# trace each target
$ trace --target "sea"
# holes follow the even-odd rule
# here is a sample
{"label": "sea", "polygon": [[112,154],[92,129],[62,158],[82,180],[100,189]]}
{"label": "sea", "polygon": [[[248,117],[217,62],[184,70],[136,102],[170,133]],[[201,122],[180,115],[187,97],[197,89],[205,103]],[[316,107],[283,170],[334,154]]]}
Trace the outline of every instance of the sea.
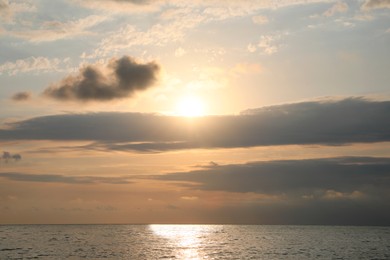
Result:
{"label": "sea", "polygon": [[321,226],[253,225],[0,225],[0,259],[355,259],[390,259],[390,227]]}

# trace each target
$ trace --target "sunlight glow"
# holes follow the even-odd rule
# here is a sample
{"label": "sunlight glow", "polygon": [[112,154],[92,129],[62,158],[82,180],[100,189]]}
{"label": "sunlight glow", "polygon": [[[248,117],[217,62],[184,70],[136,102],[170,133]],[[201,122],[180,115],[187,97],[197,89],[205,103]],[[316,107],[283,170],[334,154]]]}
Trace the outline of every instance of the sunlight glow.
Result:
{"label": "sunlight glow", "polygon": [[208,239],[213,239],[208,236],[214,233],[217,229],[221,228],[220,226],[204,225],[161,225],[156,224],[152,225],[149,225],[149,228],[158,236],[169,240],[165,243],[172,243],[172,248],[176,248],[176,251],[174,253],[176,258],[181,259],[190,259],[194,260],[205,259],[203,252],[200,251],[199,248],[202,243],[207,243]]}
{"label": "sunlight glow", "polygon": [[196,117],[203,116],[204,114],[204,104],[198,97],[194,96],[187,96],[182,98],[181,98],[177,105],[176,110],[177,114],[181,116],[190,117]]}

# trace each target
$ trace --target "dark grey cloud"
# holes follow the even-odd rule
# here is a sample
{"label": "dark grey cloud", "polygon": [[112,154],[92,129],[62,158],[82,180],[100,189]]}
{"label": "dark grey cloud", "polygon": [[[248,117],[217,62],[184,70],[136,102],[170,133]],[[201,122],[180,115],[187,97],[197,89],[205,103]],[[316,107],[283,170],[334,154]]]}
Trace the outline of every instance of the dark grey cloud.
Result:
{"label": "dark grey cloud", "polygon": [[22,158],[20,154],[11,154],[11,153],[7,151],[3,151],[3,153],[1,157],[0,158],[1,159],[5,161],[5,162],[9,162],[10,160],[17,161],[21,160]]}
{"label": "dark grey cloud", "polygon": [[298,202],[284,201],[274,201],[268,204],[256,203],[244,203],[233,205],[222,205],[217,209],[207,216],[205,223],[214,223],[219,224],[223,223],[242,224],[257,224],[288,225],[333,225],[390,226],[390,204],[384,200],[378,201],[363,200],[355,201],[340,200],[336,201],[332,200],[307,200]]}
{"label": "dark grey cloud", "polygon": [[364,9],[373,9],[386,8],[390,8],[390,0],[366,0],[362,7]]}
{"label": "dark grey cloud", "polygon": [[259,199],[228,205],[222,205],[213,215],[217,223],[223,221],[227,223],[282,224],[317,224],[350,225],[390,225],[390,158],[356,157],[335,158],[258,162],[230,165],[211,165],[204,168],[191,171],[155,176],[153,178],[163,181],[173,182],[189,190],[220,191],[246,194],[255,193],[259,195]]}
{"label": "dark grey cloud", "polygon": [[90,145],[81,148],[89,149],[150,152],[158,152],[181,149],[204,148],[224,148],[247,147],[276,145],[307,144],[341,145],[351,143],[364,143],[390,141],[390,101],[372,101],[359,98],[350,98],[338,101],[317,102],[306,102],[265,107],[257,109],[246,110],[239,115],[223,116],[210,116],[191,119],[191,124],[185,118],[152,114],[128,113],[105,113],[71,114],[38,117],[9,124],[4,129],[0,129],[0,140],[78,140],[93,141]]}
{"label": "dark grey cloud", "polygon": [[[208,166],[203,169],[199,169],[188,172],[182,172],[156,176],[157,179],[171,181],[179,181],[191,183],[190,187],[194,187],[204,190],[213,190],[233,192],[252,192],[264,194],[281,194],[285,193],[289,194],[310,195],[324,197],[336,197],[339,195],[341,199],[343,194],[351,194],[356,191],[380,196],[385,195],[390,198],[390,158],[360,157],[343,157],[339,158],[328,158],[300,160],[289,160],[258,162],[252,162],[244,164],[224,165],[212,165]],[[332,193],[325,193],[328,191],[343,193],[342,194]]]}
{"label": "dark grey cloud", "polygon": [[110,113],[69,114],[38,117],[6,125],[7,129],[0,129],[0,139],[41,140],[72,140],[111,141],[128,141],[132,142],[147,141],[153,142],[160,141],[172,141],[186,138],[185,131],[187,127],[183,124],[183,120],[179,118],[155,115],[153,114],[129,113],[119,113],[114,112]]}
{"label": "dark grey cloud", "polygon": [[106,101],[123,98],[131,96],[138,91],[145,90],[150,87],[156,82],[160,66],[154,62],[143,64],[137,62],[132,58],[128,56],[124,56],[119,59],[112,59],[104,69],[95,65],[89,65],[81,69],[77,75],[72,75],[65,78],[60,82],[51,86],[44,91],[44,95],[62,101]]}
{"label": "dark grey cloud", "polygon": [[12,96],[12,100],[15,101],[25,101],[30,99],[31,97],[31,93],[27,92],[19,92],[17,93]]}
{"label": "dark grey cloud", "polygon": [[0,177],[5,178],[9,180],[15,181],[30,182],[34,182],[57,183],[80,184],[94,184],[98,183],[113,184],[125,184],[132,183],[125,177],[109,177],[87,176],[68,176],[52,174],[31,174],[12,172],[0,172]]}

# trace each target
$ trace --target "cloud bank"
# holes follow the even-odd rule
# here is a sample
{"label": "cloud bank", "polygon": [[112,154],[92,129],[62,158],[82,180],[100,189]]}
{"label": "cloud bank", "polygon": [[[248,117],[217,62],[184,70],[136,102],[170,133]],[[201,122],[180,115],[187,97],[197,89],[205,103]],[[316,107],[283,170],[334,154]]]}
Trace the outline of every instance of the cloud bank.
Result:
{"label": "cloud bank", "polygon": [[270,161],[231,165],[210,165],[202,169],[186,172],[182,172],[156,176],[156,179],[170,181],[181,181],[184,185],[188,185],[188,181],[197,185],[189,186],[197,189],[245,193],[249,192],[278,195],[287,194],[290,196],[305,196],[306,199],[312,198],[329,199],[345,199],[362,198],[366,195],[375,196],[390,196],[390,192],[387,188],[390,184],[390,158],[360,157],[340,157],[340,158]]}
{"label": "cloud bank", "polygon": [[157,152],[181,149],[206,148],[228,148],[300,144],[310,144],[339,145],[351,143],[365,143],[390,141],[390,101],[372,101],[359,98],[349,98],[344,100],[334,101],[315,101],[264,107],[243,111],[240,115],[220,116],[210,116],[190,119],[191,123],[185,118],[152,114],[128,113],[105,113],[71,114],[38,117],[6,125],[0,132],[0,140],[76,140],[93,141],[84,149],[111,150],[149,152]]}
{"label": "cloud bank", "polygon": [[247,202],[222,206],[219,212],[221,219],[231,223],[295,224],[323,224],[346,225],[390,225],[390,209],[390,158],[358,157],[343,157],[339,158],[328,158],[300,160],[254,162],[232,165],[212,165],[198,170],[155,176],[155,179],[172,182],[191,191],[216,192],[225,192],[232,193],[236,196],[247,194],[258,194],[257,199]]}
{"label": "cloud bank", "polygon": [[103,68],[93,65],[89,65],[81,69],[77,75],[72,75],[67,77],[60,82],[51,86],[44,91],[44,95],[62,101],[106,101],[123,98],[131,96],[138,91],[145,90],[150,87],[156,82],[160,66],[154,62],[143,64],[136,62],[132,57],[124,56],[119,59],[113,59]]}

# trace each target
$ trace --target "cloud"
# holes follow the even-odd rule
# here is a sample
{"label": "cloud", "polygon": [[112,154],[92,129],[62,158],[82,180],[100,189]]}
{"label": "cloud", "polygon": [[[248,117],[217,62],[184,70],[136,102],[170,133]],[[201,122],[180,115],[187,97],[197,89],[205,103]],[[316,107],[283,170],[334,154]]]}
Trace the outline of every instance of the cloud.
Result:
{"label": "cloud", "polygon": [[58,183],[79,184],[95,184],[99,183],[112,184],[129,184],[128,178],[124,177],[108,177],[86,176],[68,176],[52,174],[31,174],[11,172],[1,172],[0,177],[5,178],[9,180],[15,181],[32,182]]}
{"label": "cloud", "polygon": [[362,9],[367,10],[377,9],[386,8],[390,8],[390,0],[366,0],[364,4],[362,5]]}
{"label": "cloud", "polygon": [[216,218],[225,216],[224,221],[232,223],[297,224],[380,225],[390,225],[390,192],[388,188],[390,184],[390,158],[364,157],[338,157],[297,160],[261,161],[242,164],[218,165],[190,171],[151,176],[147,177],[166,182],[170,182],[183,188],[189,193],[204,194],[203,197],[212,197],[212,194],[222,194],[226,197],[233,196],[237,198],[247,195],[252,197],[251,201],[245,200],[238,202],[221,203],[217,211],[213,214]]}
{"label": "cloud", "polygon": [[257,50],[256,45],[250,43],[249,45],[248,43],[247,50],[252,53],[256,51]]}
{"label": "cloud", "polygon": [[261,39],[257,46],[262,49],[263,49],[263,52],[269,55],[270,55],[277,52],[279,48],[279,46],[274,44],[275,40],[276,40],[274,36],[268,35],[264,36],[261,36]]}
{"label": "cloud", "polygon": [[263,35],[261,36],[259,42],[255,44],[250,43],[247,47],[248,51],[250,52],[254,52],[258,49],[264,54],[271,55],[279,51],[279,50],[282,45],[279,43],[284,35],[288,34],[286,33],[273,33],[275,34]]}
{"label": "cloud", "polygon": [[146,30],[141,30],[132,25],[129,24],[115,31],[110,34],[100,42],[98,48],[86,57],[104,57],[110,55],[115,52],[128,49],[134,46],[163,46],[169,43],[181,41],[185,36],[189,29],[196,27],[204,21],[205,17],[198,14],[189,12],[182,20],[178,18],[171,21],[155,24]]}
{"label": "cloud", "polygon": [[180,199],[192,201],[190,200],[198,200],[198,197],[196,196],[183,196],[181,197],[180,198]]}
{"label": "cloud", "polygon": [[27,0],[20,2],[18,2],[14,1],[10,2],[7,0],[0,0],[0,21],[2,21],[6,23],[13,23],[14,17],[16,15],[20,13],[30,12],[34,12],[37,10],[36,9],[31,0]]}
{"label": "cloud", "polygon": [[185,182],[191,182],[195,184],[194,189],[234,192],[245,193],[250,192],[278,195],[288,194],[288,196],[300,197],[304,195],[311,195],[315,198],[320,199],[346,199],[361,198],[363,194],[375,196],[385,195],[390,198],[390,192],[386,189],[390,184],[390,158],[360,157],[339,157],[337,158],[328,158],[297,160],[254,162],[244,164],[226,165],[216,165],[195,170],[188,172],[181,172],[155,176],[158,180],[175,181],[179,181],[186,185]]}
{"label": "cloud", "polygon": [[342,13],[347,12],[349,8],[347,4],[343,2],[337,2],[329,9],[323,13],[324,16],[329,17],[334,15],[338,13]]}
{"label": "cloud", "polygon": [[289,200],[257,201],[230,205],[228,204],[220,205],[218,209],[212,212],[212,217],[213,223],[220,223],[221,219],[226,223],[248,224],[309,225],[339,225],[386,226],[390,225],[390,204],[385,199],[362,199],[358,200],[354,199],[331,200],[327,199],[303,199],[297,201]]}
{"label": "cloud", "polygon": [[362,12],[357,14],[353,17],[354,20],[359,21],[370,21],[374,20],[374,16],[371,14],[366,12]]}
{"label": "cloud", "polygon": [[12,100],[15,101],[25,101],[31,99],[31,93],[29,92],[19,92],[17,93],[12,96]]}
{"label": "cloud", "polygon": [[206,148],[230,148],[298,144],[311,144],[338,145],[352,143],[365,143],[390,141],[390,101],[372,101],[359,98],[349,98],[341,100],[316,101],[270,106],[243,111],[240,115],[210,116],[193,118],[190,125],[181,117],[134,113],[105,113],[71,114],[38,117],[9,124],[0,129],[0,140],[78,140],[93,141],[90,145],[81,148],[87,149],[149,152],[157,152],[181,149]]}
{"label": "cloud", "polygon": [[258,16],[253,16],[252,18],[252,22],[255,24],[261,25],[263,24],[267,24],[269,21],[268,17],[260,15]]}
{"label": "cloud", "polygon": [[184,56],[187,52],[182,48],[181,47],[175,50],[175,55],[176,57],[180,57]]}
{"label": "cloud", "polygon": [[10,161],[11,160],[18,161],[22,159],[22,158],[20,154],[11,154],[10,152],[4,151],[3,150],[3,154],[0,158],[1,159],[5,161],[6,163]]}
{"label": "cloud", "polygon": [[[113,10],[121,12],[138,12],[143,10],[150,11],[159,11],[159,21],[154,24],[145,30],[129,24],[113,32],[101,41],[98,47],[86,56],[90,58],[105,57],[110,55],[115,52],[128,49],[134,46],[164,46],[169,43],[182,41],[191,29],[212,22],[225,20],[237,17],[241,17],[256,15],[260,9],[273,9],[296,5],[301,5],[313,3],[330,2],[327,0],[317,0],[309,1],[299,0],[293,1],[289,0],[279,1],[243,1],[185,1],[181,0],[161,1],[142,1],[142,4],[135,4],[131,1],[89,1],[76,1],[87,7],[108,10]],[[260,16],[255,16],[254,22],[265,22],[265,18],[260,18]]]}
{"label": "cloud", "polygon": [[297,5],[301,5],[325,2],[329,2],[329,0],[280,0],[275,2],[274,0],[253,1],[247,0],[238,1],[228,0],[195,1],[181,0],[157,0],[153,1],[149,0],[108,0],[104,1],[94,0],[74,0],[72,1],[87,8],[108,10],[116,12],[138,12],[143,11],[145,12],[158,11],[166,7],[180,8],[180,7],[203,8],[207,8],[207,12],[214,12],[225,18],[226,16],[241,15],[244,13],[253,13],[260,9],[274,9]]}
{"label": "cloud", "polygon": [[124,56],[119,59],[113,59],[103,68],[93,65],[86,66],[79,71],[77,75],[71,75],[65,78],[60,82],[51,86],[44,91],[44,95],[62,101],[107,101],[115,99],[125,98],[131,96],[138,91],[145,90],[150,87],[156,82],[159,69],[159,65],[154,62],[143,64],[138,63],[132,58],[128,56]]}
{"label": "cloud", "polygon": [[78,4],[86,8],[95,9],[113,12],[117,13],[124,12],[132,12],[130,13],[139,12],[153,12],[159,10],[163,3],[163,1],[157,0],[158,1],[144,0],[107,0],[103,1],[99,0],[73,0],[73,2]]}
{"label": "cloud", "polygon": [[74,21],[60,22],[62,21],[46,21],[41,25],[39,29],[32,29],[16,31],[7,31],[6,33],[11,36],[19,38],[25,39],[32,42],[43,42],[54,41],[62,39],[66,39],[81,35],[92,34],[87,30],[101,23],[108,18],[104,16],[91,15]]}
{"label": "cloud", "polygon": [[219,164],[213,161],[210,161],[208,165],[208,167],[214,167],[219,166]]}
{"label": "cloud", "polygon": [[0,75],[6,73],[12,76],[16,75],[20,73],[30,73],[32,72],[37,73],[57,71],[62,71],[61,65],[69,65],[69,58],[62,59],[55,58],[51,59],[46,57],[38,56],[40,57],[31,57],[24,59],[19,59],[14,62],[6,62],[0,65]]}

